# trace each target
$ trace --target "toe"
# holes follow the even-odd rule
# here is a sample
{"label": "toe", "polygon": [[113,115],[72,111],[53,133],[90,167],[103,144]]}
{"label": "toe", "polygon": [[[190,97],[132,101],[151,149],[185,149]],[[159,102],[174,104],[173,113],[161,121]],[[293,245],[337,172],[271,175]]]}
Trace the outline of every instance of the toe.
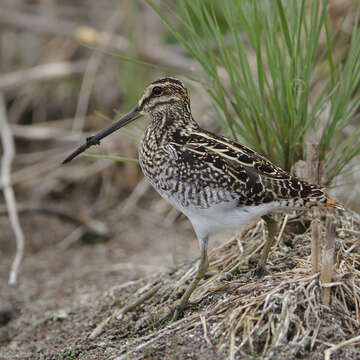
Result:
{"label": "toe", "polygon": [[253,274],[254,276],[259,278],[264,276],[266,272],[265,266],[263,265],[259,265],[253,272]]}

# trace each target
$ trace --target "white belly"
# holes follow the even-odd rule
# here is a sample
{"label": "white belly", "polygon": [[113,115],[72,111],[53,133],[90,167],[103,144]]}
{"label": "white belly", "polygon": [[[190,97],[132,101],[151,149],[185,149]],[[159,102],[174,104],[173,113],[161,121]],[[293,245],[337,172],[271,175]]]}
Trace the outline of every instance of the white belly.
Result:
{"label": "white belly", "polygon": [[187,216],[193,226],[194,230],[199,238],[205,238],[222,231],[239,229],[264,215],[279,208],[279,203],[275,202],[254,206],[238,206],[236,201],[228,201],[216,204],[208,208],[200,208],[193,205],[184,207],[182,204],[173,197],[169,197],[168,194],[157,189],[160,195],[169,202],[177,209]]}
{"label": "white belly", "polygon": [[229,202],[226,203],[218,204],[206,209],[194,210],[196,209],[185,209],[184,214],[188,217],[192,224],[196,233],[200,237],[207,237],[222,231],[239,229],[250,223],[260,217],[274,210],[277,208],[276,204],[272,203],[255,206],[233,206],[236,204]]}

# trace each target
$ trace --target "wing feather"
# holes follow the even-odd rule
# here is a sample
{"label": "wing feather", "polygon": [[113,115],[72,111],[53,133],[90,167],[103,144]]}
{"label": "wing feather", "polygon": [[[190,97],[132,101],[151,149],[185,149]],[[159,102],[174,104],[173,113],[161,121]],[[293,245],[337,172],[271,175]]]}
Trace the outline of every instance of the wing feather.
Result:
{"label": "wing feather", "polygon": [[179,158],[190,159],[204,163],[215,171],[219,171],[232,178],[232,187],[234,191],[238,191],[242,193],[244,200],[246,197],[248,203],[262,203],[282,199],[317,197],[324,195],[322,191],[315,186],[300,180],[290,175],[286,172],[273,164],[268,160],[251,149],[232,140],[217,136],[203,130],[190,133],[188,141],[181,144],[171,143],[174,149],[176,147],[179,154]]}

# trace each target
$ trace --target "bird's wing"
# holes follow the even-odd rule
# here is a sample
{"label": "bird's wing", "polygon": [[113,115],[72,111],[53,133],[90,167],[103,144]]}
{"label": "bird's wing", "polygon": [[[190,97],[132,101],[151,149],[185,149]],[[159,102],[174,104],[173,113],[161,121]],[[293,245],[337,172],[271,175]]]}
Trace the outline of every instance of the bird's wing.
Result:
{"label": "bird's wing", "polygon": [[261,177],[266,177],[276,179],[288,179],[292,177],[289,174],[280,168],[276,166],[264,157],[247,147],[232,140],[223,137],[217,136],[205,131],[192,133],[192,141],[188,142],[187,146],[193,150],[202,148],[209,152],[219,157],[225,164],[230,165],[234,168],[241,171],[245,170],[252,174],[256,174]]}
{"label": "bird's wing", "polygon": [[284,199],[299,198],[321,197],[325,194],[314,185],[309,184],[292,176],[280,168],[274,165],[268,160],[249,148],[234,141],[223,137],[219,137],[205,131],[201,130],[191,133],[186,143],[180,144],[172,143],[179,157],[179,161],[190,161],[203,164],[208,168],[212,168],[214,173],[219,172],[232,178],[232,187],[234,191],[239,190],[248,201],[250,203],[261,203]]}

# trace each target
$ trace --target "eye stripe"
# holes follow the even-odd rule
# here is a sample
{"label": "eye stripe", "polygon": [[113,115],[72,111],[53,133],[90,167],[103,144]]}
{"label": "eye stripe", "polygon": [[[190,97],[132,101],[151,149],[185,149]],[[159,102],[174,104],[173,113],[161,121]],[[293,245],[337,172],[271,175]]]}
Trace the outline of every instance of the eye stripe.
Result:
{"label": "eye stripe", "polygon": [[163,84],[167,82],[172,84],[176,84],[181,86],[181,88],[184,88],[183,84],[180,80],[169,77],[167,77],[155,81],[151,83],[151,85],[158,84]]}

